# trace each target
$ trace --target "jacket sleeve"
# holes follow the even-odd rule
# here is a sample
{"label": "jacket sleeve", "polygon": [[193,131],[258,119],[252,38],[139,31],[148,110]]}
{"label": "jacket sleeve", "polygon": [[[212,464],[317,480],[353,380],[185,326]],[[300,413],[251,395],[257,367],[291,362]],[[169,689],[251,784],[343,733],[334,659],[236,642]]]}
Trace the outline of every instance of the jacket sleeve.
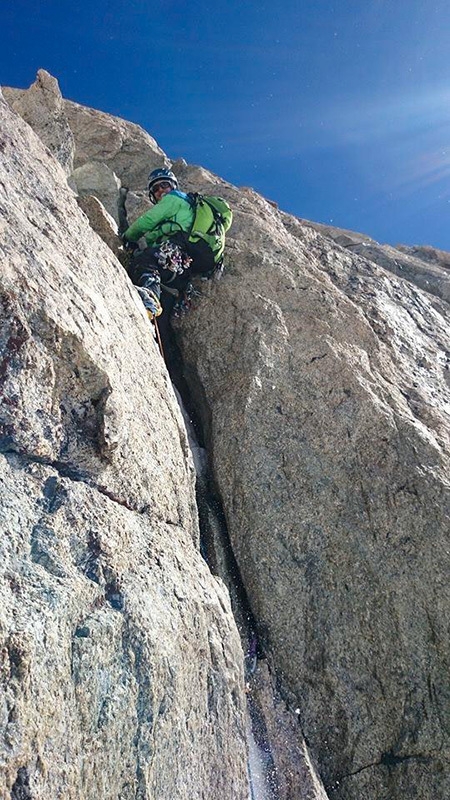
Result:
{"label": "jacket sleeve", "polygon": [[180,202],[178,197],[169,193],[162,198],[155,206],[147,211],[132,224],[124,233],[124,237],[131,241],[136,241],[145,234],[151,233],[154,229],[159,227],[161,223],[175,216],[179,207]]}

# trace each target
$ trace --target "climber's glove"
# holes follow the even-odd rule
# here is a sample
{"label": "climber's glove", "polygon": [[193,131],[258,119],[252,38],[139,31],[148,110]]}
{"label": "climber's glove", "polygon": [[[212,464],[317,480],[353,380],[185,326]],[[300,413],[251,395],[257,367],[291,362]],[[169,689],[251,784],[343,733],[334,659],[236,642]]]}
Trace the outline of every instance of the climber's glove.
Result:
{"label": "climber's glove", "polygon": [[124,250],[131,255],[135,252],[134,251],[138,248],[138,246],[137,242],[134,242],[129,240],[123,236],[122,237],[122,241]]}
{"label": "climber's glove", "polygon": [[159,316],[162,312],[162,307],[160,302],[157,296],[154,292],[149,289],[145,287],[141,287],[137,286],[137,290],[140,296],[150,318],[152,319]]}

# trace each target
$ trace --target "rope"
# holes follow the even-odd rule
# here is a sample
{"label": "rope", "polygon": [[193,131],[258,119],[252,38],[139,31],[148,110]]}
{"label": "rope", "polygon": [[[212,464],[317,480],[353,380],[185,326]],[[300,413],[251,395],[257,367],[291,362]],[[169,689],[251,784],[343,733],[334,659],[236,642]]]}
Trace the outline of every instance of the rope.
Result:
{"label": "rope", "polygon": [[166,362],[160,334],[159,329],[156,318],[153,317],[152,320],[155,330],[155,337],[158,344],[159,349],[164,362]]}

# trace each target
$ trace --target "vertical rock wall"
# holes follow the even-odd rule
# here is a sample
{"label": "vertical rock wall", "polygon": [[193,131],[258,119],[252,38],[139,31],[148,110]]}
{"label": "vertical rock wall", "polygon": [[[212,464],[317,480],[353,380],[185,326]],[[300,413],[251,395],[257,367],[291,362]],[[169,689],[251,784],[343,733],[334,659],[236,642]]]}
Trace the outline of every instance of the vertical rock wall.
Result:
{"label": "vertical rock wall", "polygon": [[449,451],[450,405],[448,305],[326,239],[303,225],[280,214],[254,193],[221,187],[237,212],[229,240],[227,270],[221,283],[205,285],[197,306],[178,326],[187,376],[197,396],[209,434],[216,480],[223,500],[231,538],[260,634],[285,692],[299,703],[300,722],[330,796],[344,800],[446,797],[449,793],[448,619],[450,608],[448,532],[450,511]]}
{"label": "vertical rock wall", "polygon": [[[184,188],[228,196],[237,214],[228,240],[227,269],[222,283],[202,285],[202,296],[193,312],[176,327],[193,396],[207,433],[214,473],[224,503],[230,535],[273,674],[293,708],[298,708],[298,749],[290,747],[296,723],[285,729],[267,715],[266,726],[278,729],[278,763],[284,763],[283,791],[297,800],[297,772],[309,757],[303,744],[303,731],[332,798],[433,799],[449,795],[449,360],[447,254],[433,255],[431,266],[423,262],[429,251],[396,251],[360,235],[304,223],[277,211],[251,190],[235,189],[202,169],[181,162],[173,165]],[[213,606],[217,638],[198,630],[199,649],[190,649],[191,612],[181,622],[179,605],[189,597],[190,574],[183,551],[183,574],[188,588],[178,585],[179,546],[191,553],[190,536],[196,537],[192,503],[172,447],[173,411],[170,389],[155,378],[159,359],[152,360],[150,384],[141,358],[135,359],[143,340],[135,326],[146,325],[137,309],[116,312],[116,261],[107,281],[93,264],[104,264],[105,251],[84,250],[82,280],[73,284],[80,257],[58,279],[54,273],[43,304],[42,287],[49,262],[58,263],[51,237],[57,241],[59,205],[46,205],[43,246],[32,238],[49,194],[38,185],[35,199],[40,213],[26,209],[26,239],[45,253],[43,270],[39,255],[23,270],[15,258],[9,286],[15,305],[41,285],[35,304],[59,310],[32,315],[50,356],[43,365],[36,361],[38,378],[21,380],[19,393],[11,390],[4,405],[4,449],[15,478],[19,469],[27,475],[20,451],[34,453],[32,480],[45,489],[27,489],[41,514],[23,527],[34,534],[12,548],[61,581],[59,542],[64,540],[65,514],[82,514],[83,528],[65,546],[114,623],[128,613],[123,660],[101,640],[94,658],[90,631],[104,630],[91,610],[69,617],[74,630],[75,673],[84,686],[113,686],[94,666],[105,661],[131,687],[133,669],[141,708],[154,709],[145,722],[137,722],[143,743],[132,750],[127,734],[119,764],[136,765],[135,786],[150,786],[157,796],[197,796],[195,780],[183,787],[183,776],[199,771],[212,796],[240,796],[245,768],[229,744],[223,770],[213,777],[216,739],[209,759],[176,759],[175,751],[185,754],[187,733],[207,751],[210,736],[202,689],[188,722],[178,723],[178,709],[165,719],[165,709],[173,707],[158,693],[152,695],[139,652],[175,697],[190,680],[207,682],[208,713],[225,720],[224,738],[236,726],[241,744],[239,698],[226,677],[222,694],[214,690],[221,669],[219,638],[232,636]],[[143,189],[149,168],[160,165],[165,157],[154,141],[135,125],[65,101],[65,110],[76,144],[76,165],[104,162],[133,189]],[[109,506],[114,502],[134,531],[124,547],[111,548],[116,535],[108,522],[101,536],[82,497],[69,492],[90,492]],[[151,629],[180,631],[192,669],[173,686],[170,679],[179,654],[171,636],[162,635],[168,649],[157,663]],[[95,723],[82,724],[77,753],[100,749],[117,736],[101,739],[98,710],[105,698],[93,687]],[[142,578],[150,598],[146,612],[129,584],[125,603],[122,585],[128,572],[137,586],[138,560],[147,557],[151,578]],[[23,363],[35,364],[23,341],[29,317],[18,317],[3,338],[14,349],[28,353]],[[24,760],[15,759],[16,793],[41,774]],[[20,646],[11,638],[9,687],[19,674]],[[193,553],[194,576],[209,588],[210,579]],[[156,508],[157,531],[136,529]],[[208,597],[193,579],[202,620]],[[199,681],[191,677],[205,663],[220,664]],[[150,447],[139,444],[136,431],[151,430]],[[87,322],[95,311],[94,337],[85,337]],[[161,784],[148,766],[156,753]],[[155,424],[154,407],[172,410]],[[60,298],[70,284],[69,314]],[[63,335],[53,333],[54,319],[63,319]],[[37,409],[29,431],[26,408]],[[128,358],[123,366],[117,342],[122,342]],[[126,400],[148,395],[148,406]],[[120,700],[110,688],[112,708],[119,708]],[[15,561],[7,580],[21,573]],[[88,768],[82,790],[93,777]],[[7,371],[15,367],[16,357],[9,359]],[[86,674],[78,666],[86,661],[90,666]]]}
{"label": "vertical rock wall", "polygon": [[147,798],[248,799],[241,648],[224,586],[212,577],[199,554],[193,468],[183,422],[142,305],[118,261],[89,226],[66,185],[64,174],[28,126],[0,99],[0,250],[2,267],[0,297],[0,482],[1,486],[0,721],[0,795],[6,798],[85,800]]}

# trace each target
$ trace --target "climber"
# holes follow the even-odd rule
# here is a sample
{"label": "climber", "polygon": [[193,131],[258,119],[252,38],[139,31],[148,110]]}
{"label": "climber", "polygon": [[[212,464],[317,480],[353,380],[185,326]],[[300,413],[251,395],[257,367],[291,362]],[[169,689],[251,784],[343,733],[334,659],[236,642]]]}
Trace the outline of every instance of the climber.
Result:
{"label": "climber", "polygon": [[[219,198],[202,198],[198,195],[187,194],[179,190],[177,178],[169,168],[158,168],[150,173],[148,181],[148,195],[154,207],[137,219],[122,235],[125,249],[132,253],[128,272],[139,293],[150,316],[158,316],[163,311],[160,301],[162,284],[165,290],[164,299],[164,309],[168,314],[177,300],[182,296],[191,277],[200,274],[211,274],[221,261],[223,251],[225,231],[231,226],[232,215],[228,205]],[[210,230],[204,230],[197,222],[197,210],[200,205],[208,206]],[[143,250],[137,250],[137,241],[144,235],[148,246]],[[220,201],[218,208],[212,207],[214,201]]]}

